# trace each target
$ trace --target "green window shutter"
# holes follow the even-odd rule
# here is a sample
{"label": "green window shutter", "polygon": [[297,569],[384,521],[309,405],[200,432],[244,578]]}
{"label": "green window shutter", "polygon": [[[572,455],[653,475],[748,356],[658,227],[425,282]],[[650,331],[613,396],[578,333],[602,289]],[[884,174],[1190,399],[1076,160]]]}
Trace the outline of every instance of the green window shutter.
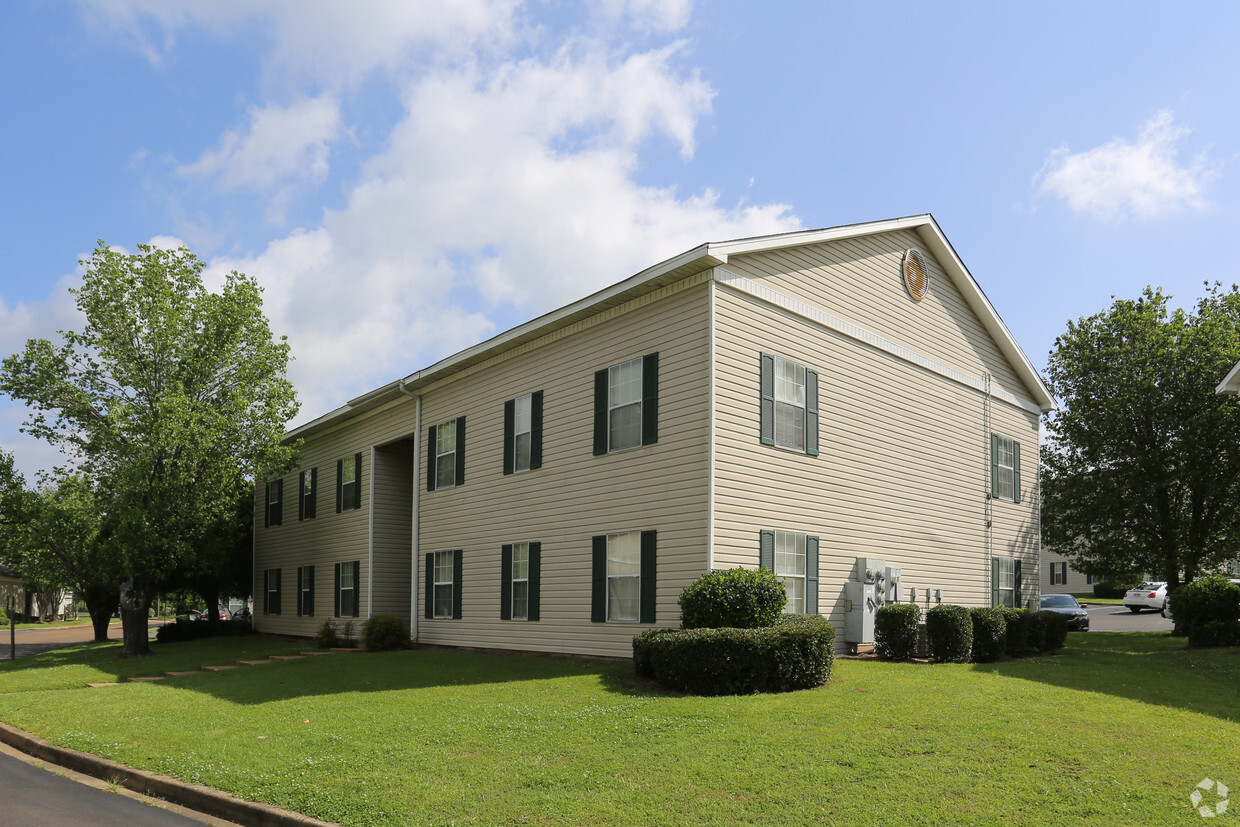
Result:
{"label": "green window shutter", "polygon": [[511,620],[512,588],[512,544],[503,544],[501,552],[501,584],[500,607],[500,620]]}
{"label": "green window shutter", "polygon": [[999,559],[991,557],[991,565],[992,601],[991,606],[996,607],[1000,606],[999,580],[1000,574],[1000,568]]}
{"label": "green window shutter", "polygon": [[1020,443],[1013,441],[1013,501],[1019,504],[1022,500],[1021,493],[1020,470]]}
{"label": "green window shutter", "polygon": [[999,445],[999,435],[992,433],[991,435],[990,448],[991,460],[990,464],[991,468],[991,489],[990,493],[992,498],[997,498],[999,495],[998,451]]}
{"label": "green window shutter", "polygon": [[819,395],[818,372],[806,369],[806,409],[805,436],[806,454],[812,456],[819,456]]}
{"label": "green window shutter", "polygon": [[276,500],[274,520],[274,525],[282,525],[283,488],[283,482],[282,478],[276,481]]}
{"label": "green window shutter", "polygon": [[1016,608],[1021,608],[1022,604],[1022,559],[1016,558],[1013,563],[1014,569],[1014,593],[1013,600]]}
{"label": "green window shutter", "polygon": [[355,472],[354,476],[355,482],[355,487],[353,491],[353,499],[352,508],[357,509],[361,508],[362,472],[362,455],[360,451],[354,456]]}
{"label": "green window shutter", "polygon": [[270,494],[271,484],[269,481],[265,486],[263,501],[264,519],[264,527],[270,527]]}
{"label": "green window shutter", "polygon": [[341,617],[341,564],[337,562],[334,566],[334,607],[333,616],[337,617]]}
{"label": "green window shutter", "polygon": [[509,400],[504,403],[503,463],[503,475],[509,475],[514,473],[515,427],[515,400]]}
{"label": "green window shutter", "polygon": [[528,565],[529,569],[528,578],[528,594],[527,621],[538,621],[540,618],[539,603],[541,578],[540,573],[541,542],[531,542],[529,546]]}
{"label": "green window shutter", "polygon": [[425,559],[424,600],[424,617],[427,619],[433,619],[434,615],[434,553],[426,553]]}
{"label": "green window shutter", "polygon": [[775,360],[773,355],[762,353],[760,357],[760,444],[774,445],[774,366]]}
{"label": "green window shutter", "polygon": [[302,616],[304,607],[302,604],[303,584],[303,567],[298,567],[297,572],[297,616]]}
{"label": "green window shutter", "polygon": [[300,471],[298,479],[298,521],[306,520],[306,503],[304,494],[305,486],[306,471]]}
{"label": "green window shutter", "polygon": [[436,480],[437,442],[437,426],[432,425],[428,428],[427,445],[427,491],[434,491]]}
{"label": "green window shutter", "polygon": [[352,615],[355,617],[360,617],[360,561],[355,561],[352,563],[353,571],[353,610]]}
{"label": "green window shutter", "polygon": [[771,530],[762,530],[760,533],[760,547],[759,560],[760,568],[762,568],[774,571],[775,542],[775,533]]}
{"label": "green window shutter", "polygon": [[314,576],[315,568],[313,565],[306,568],[308,580],[307,587],[306,613],[309,617],[314,615],[315,580]]}
{"label": "green window shutter", "polygon": [[640,601],[639,618],[641,623],[656,623],[656,597],[657,531],[641,531],[640,544],[641,570],[640,579]]}
{"label": "green window shutter", "polygon": [[465,480],[466,416],[461,416],[456,419],[456,441],[455,464],[455,485],[459,486],[463,484]]}
{"label": "green window shutter", "polygon": [[606,598],[607,586],[606,567],[607,539],[606,535],[597,535],[592,537],[592,585],[591,622],[606,622]]}
{"label": "green window shutter", "polygon": [[337,515],[345,509],[345,460],[336,460],[336,511]]}
{"label": "green window shutter", "polygon": [[459,620],[462,616],[461,608],[462,606],[462,582],[463,560],[463,550],[458,549],[453,551],[453,600],[452,617]]}
{"label": "green window shutter", "polygon": [[531,433],[530,466],[531,470],[540,468],[542,464],[543,399],[543,390],[533,392],[531,402]]}
{"label": "green window shutter", "polygon": [[643,357],[642,378],[642,445],[657,444],[658,436],[659,402],[658,398],[659,380],[659,356],[657,352]]}
{"label": "green window shutter", "polygon": [[806,574],[805,597],[805,614],[818,614],[818,583],[819,537],[810,535],[806,537]]}
{"label": "green window shutter", "polygon": [[598,455],[606,454],[608,450],[608,369],[595,372],[594,417],[593,454]]}
{"label": "green window shutter", "polygon": [[316,517],[317,511],[317,467],[311,469],[310,474],[311,479],[310,486],[310,493],[306,509],[307,518],[312,518]]}

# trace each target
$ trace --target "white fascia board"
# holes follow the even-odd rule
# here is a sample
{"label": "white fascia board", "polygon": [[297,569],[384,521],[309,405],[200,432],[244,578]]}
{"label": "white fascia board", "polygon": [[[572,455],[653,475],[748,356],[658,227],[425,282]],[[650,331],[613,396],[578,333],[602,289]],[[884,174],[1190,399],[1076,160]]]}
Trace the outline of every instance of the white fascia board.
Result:
{"label": "white fascia board", "polygon": [[1216,393],[1221,394],[1240,394],[1240,362],[1238,362],[1216,388]]}
{"label": "white fascia board", "polygon": [[1057,409],[1057,404],[1039,374],[982,290],[963,263],[931,214],[924,214],[880,221],[716,243],[708,244],[709,254],[725,260],[729,256],[820,243],[901,230],[913,230],[936,257],[973,311],[1035,397],[1035,401],[1043,412]]}

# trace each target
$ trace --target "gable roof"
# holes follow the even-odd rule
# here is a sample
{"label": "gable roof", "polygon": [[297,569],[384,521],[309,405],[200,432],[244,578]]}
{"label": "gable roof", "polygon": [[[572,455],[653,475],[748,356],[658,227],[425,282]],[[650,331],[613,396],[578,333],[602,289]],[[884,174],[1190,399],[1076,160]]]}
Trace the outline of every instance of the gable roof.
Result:
{"label": "gable roof", "polygon": [[285,438],[293,439],[335,424],[417,390],[492,357],[505,350],[540,337],[702,271],[725,264],[730,256],[803,246],[901,230],[912,230],[930,251],[1032,395],[1043,412],[1058,407],[1043,380],[953,248],[931,213],[899,218],[703,244],[657,264],[604,289],[445,358],[421,370],[355,398],[334,411],[290,431]]}
{"label": "gable roof", "polygon": [[1216,388],[1216,393],[1223,394],[1240,394],[1240,362],[1238,362],[1223,380]]}

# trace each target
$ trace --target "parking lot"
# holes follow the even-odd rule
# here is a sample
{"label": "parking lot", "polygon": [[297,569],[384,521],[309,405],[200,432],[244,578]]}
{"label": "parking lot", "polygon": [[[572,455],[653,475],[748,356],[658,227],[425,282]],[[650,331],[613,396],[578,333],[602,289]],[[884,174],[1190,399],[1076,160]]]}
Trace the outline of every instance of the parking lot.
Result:
{"label": "parking lot", "polygon": [[1089,613],[1091,631],[1170,631],[1173,627],[1172,621],[1164,618],[1155,610],[1143,610],[1139,613],[1134,613],[1121,605],[1105,604],[1092,604],[1086,599],[1087,609]]}

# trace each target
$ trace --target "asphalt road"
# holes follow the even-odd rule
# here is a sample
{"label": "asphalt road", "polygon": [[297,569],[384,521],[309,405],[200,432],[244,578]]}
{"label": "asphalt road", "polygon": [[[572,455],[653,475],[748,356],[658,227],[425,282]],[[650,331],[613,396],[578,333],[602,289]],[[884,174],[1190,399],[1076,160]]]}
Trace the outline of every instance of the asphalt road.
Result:
{"label": "asphalt road", "polygon": [[232,824],[121,789],[114,789],[106,783],[58,768],[54,769],[0,744],[0,789],[4,790],[3,801],[3,823],[35,827],[60,827],[84,825],[95,827],[195,827],[205,824],[220,826]]}
{"label": "asphalt road", "polygon": [[1160,616],[1158,610],[1144,610],[1135,614],[1129,609],[1120,605],[1089,604],[1087,600],[1091,631],[1172,631],[1173,622]]}
{"label": "asphalt road", "polygon": [[[13,634],[13,641],[16,647],[11,647],[10,630],[7,626],[0,626],[0,661],[10,660],[11,648],[15,648],[17,657],[21,657],[37,653],[93,641],[93,630],[90,622],[65,624],[57,623],[49,624],[44,628],[32,628],[16,630]],[[119,622],[113,622],[109,628],[109,640],[121,640],[121,626]],[[149,627],[152,635],[163,621],[151,623]]]}

